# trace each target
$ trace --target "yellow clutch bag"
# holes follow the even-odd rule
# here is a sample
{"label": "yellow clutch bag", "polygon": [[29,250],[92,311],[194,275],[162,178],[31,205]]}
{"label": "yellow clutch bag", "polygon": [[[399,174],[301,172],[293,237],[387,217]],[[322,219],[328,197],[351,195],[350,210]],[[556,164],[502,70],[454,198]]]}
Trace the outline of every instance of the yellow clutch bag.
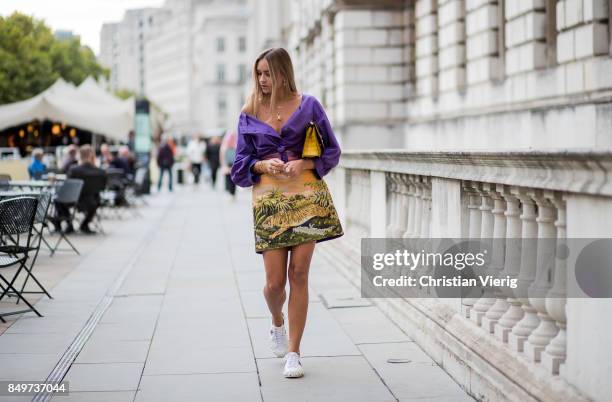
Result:
{"label": "yellow clutch bag", "polygon": [[302,158],[312,158],[321,156],[322,152],[324,148],[323,141],[321,134],[316,124],[311,121],[307,127],[306,132],[304,144],[302,154]]}

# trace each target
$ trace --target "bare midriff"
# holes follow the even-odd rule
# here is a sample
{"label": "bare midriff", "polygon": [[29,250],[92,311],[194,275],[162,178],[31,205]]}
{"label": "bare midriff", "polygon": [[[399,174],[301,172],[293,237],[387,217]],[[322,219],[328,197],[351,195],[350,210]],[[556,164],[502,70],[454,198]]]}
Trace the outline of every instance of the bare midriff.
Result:
{"label": "bare midriff", "polygon": [[[288,161],[292,161],[294,160],[301,159],[300,155],[294,152],[290,151],[285,151],[286,156]],[[277,152],[276,153],[272,153],[264,156],[261,160],[265,160],[277,158],[282,160],[282,156],[281,153]]]}

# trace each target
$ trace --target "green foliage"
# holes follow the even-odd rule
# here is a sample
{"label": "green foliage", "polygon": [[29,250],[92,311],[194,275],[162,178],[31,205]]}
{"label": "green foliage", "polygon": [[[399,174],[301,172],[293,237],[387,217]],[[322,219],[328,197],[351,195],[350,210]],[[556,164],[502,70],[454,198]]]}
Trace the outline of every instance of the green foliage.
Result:
{"label": "green foliage", "polygon": [[134,91],[127,89],[118,89],[115,93],[116,96],[124,100],[125,100],[131,97],[136,97],[136,93]]}
{"label": "green foliage", "polygon": [[81,45],[79,37],[65,40],[59,40],[55,38],[50,28],[40,21],[29,16],[16,12],[10,16],[6,17],[0,17],[0,104],[13,102],[30,98],[46,89],[60,77],[77,85],[90,75],[95,77],[104,76],[108,77],[108,71],[98,64],[94,55],[90,48]]}

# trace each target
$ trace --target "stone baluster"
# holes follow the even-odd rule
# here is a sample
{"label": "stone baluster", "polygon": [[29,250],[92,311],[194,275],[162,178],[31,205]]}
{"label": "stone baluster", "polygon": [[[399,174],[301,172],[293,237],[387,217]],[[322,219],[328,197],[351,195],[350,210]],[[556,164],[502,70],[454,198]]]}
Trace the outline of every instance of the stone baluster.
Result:
{"label": "stone baluster", "polygon": [[516,294],[524,313],[523,317],[512,329],[509,335],[509,343],[512,349],[518,352],[522,352],[526,340],[533,330],[538,326],[539,322],[535,309],[530,305],[527,292],[528,287],[532,284],[535,278],[537,259],[537,245],[538,225],[536,222],[536,206],[532,198],[522,189],[518,189],[515,194],[520,199],[522,206],[522,213],[520,217],[522,222],[521,267],[518,279],[518,286]]}
{"label": "stone baluster", "polygon": [[363,236],[363,222],[364,214],[366,213],[365,208],[365,189],[362,177],[361,171],[355,170],[353,179],[355,183],[357,196],[356,205],[357,205],[355,217],[356,225],[359,232],[359,237]]}
{"label": "stone baluster", "polygon": [[469,215],[470,215],[470,211],[468,207],[469,203],[469,196],[461,196],[461,228],[460,232],[461,234],[461,238],[465,239],[469,238],[469,224],[470,220]]}
{"label": "stone baluster", "polygon": [[388,197],[387,201],[388,207],[388,215],[387,236],[395,237],[396,229],[396,224],[397,220],[396,213],[397,209],[396,208],[397,184],[395,180],[394,173],[386,173],[387,184],[388,190]]}
{"label": "stone baluster", "polygon": [[559,330],[557,334],[546,347],[542,355],[542,364],[553,374],[559,374],[561,365],[566,360],[566,323],[567,281],[566,274],[567,276],[566,247],[566,211],[564,201],[559,197],[552,197],[551,201],[557,209],[557,220],[554,222],[557,229],[557,247],[556,252],[554,282],[552,287],[547,294],[546,303],[546,309],[551,317],[554,319]]}
{"label": "stone baluster", "polygon": [[[510,190],[504,186],[502,193],[507,205],[505,213],[506,219],[506,251],[504,263],[504,274],[512,279],[516,279],[520,273],[521,251],[521,233],[520,204],[518,198],[513,195]],[[521,303],[514,297],[514,293],[510,290],[506,288],[507,294],[504,295],[508,297],[506,310],[499,319],[495,327],[495,336],[504,343],[508,343],[508,336],[515,324],[521,320],[524,314],[521,308]]]}
{"label": "stone baluster", "polygon": [[414,223],[415,219],[416,199],[416,187],[414,183],[414,175],[405,175],[404,178],[405,178],[408,191],[407,217],[406,226],[406,230],[401,237],[408,238],[414,237]]}
{"label": "stone baluster", "polygon": [[403,174],[397,174],[397,180],[399,201],[398,203],[397,230],[393,237],[403,237],[404,232],[406,231],[407,217],[409,206],[409,192],[408,188],[409,184],[408,180],[407,175]]}
{"label": "stone baluster", "polygon": [[361,224],[362,228],[362,237],[370,237],[370,224],[371,210],[370,201],[371,197],[370,192],[370,184],[369,180],[370,172],[365,170],[361,171],[360,179],[362,191],[361,204],[362,202],[362,213],[360,219]]}
{"label": "stone baluster", "polygon": [[352,207],[347,208],[347,220],[349,228],[348,232],[351,237],[355,237],[356,242],[362,234],[361,219],[363,204],[362,199],[364,195],[360,179],[360,171],[352,169],[347,171],[347,175],[349,183],[349,192],[348,203],[346,203]]}
{"label": "stone baluster", "polygon": [[[506,205],[505,199],[501,196],[504,186],[499,184],[495,186],[496,190],[491,192],[493,200],[493,207],[492,212],[494,220],[493,242],[490,269],[486,272],[493,277],[502,277],[504,272],[506,245],[504,239],[506,235],[507,227],[507,219],[505,215]],[[495,325],[508,308],[508,304],[505,297],[500,289],[490,288],[494,302],[484,315],[482,327],[490,333],[494,333]]]}
{"label": "stone baluster", "polygon": [[556,336],[559,330],[554,321],[548,314],[546,308],[546,295],[552,286],[552,278],[554,274],[555,262],[555,252],[557,240],[557,236],[555,224],[556,214],[555,206],[539,190],[534,196],[538,206],[538,216],[537,220],[538,226],[537,267],[535,280],[528,290],[530,303],[536,310],[540,321],[538,326],[530,335],[525,346],[525,352],[529,360],[536,362],[541,361],[541,354],[550,341]]}
{"label": "stone baluster", "polygon": [[423,211],[423,186],[420,176],[415,176],[415,205],[413,233],[413,237],[418,238],[420,237],[420,233]]}
{"label": "stone baluster", "polygon": [[[494,217],[492,213],[493,207],[493,198],[490,184],[486,183],[481,188],[480,193],[482,201],[481,205],[479,209],[481,213],[481,231],[480,236],[482,244],[485,249],[491,250],[491,240],[493,236],[494,226]],[[490,307],[495,303],[495,299],[488,294],[486,295],[482,295],[475,303],[470,314],[470,319],[479,326],[482,324],[482,319]]]}
{"label": "stone baluster", "polygon": [[[469,239],[476,239],[480,238],[481,224],[481,216],[480,207],[482,204],[482,200],[480,195],[478,192],[478,184],[474,182],[466,182],[463,187],[468,197],[468,208],[469,212],[468,233]],[[470,318],[472,309],[474,304],[478,299],[476,298],[466,297],[461,300],[463,308],[464,315],[466,318]]]}
{"label": "stone baluster", "polygon": [[432,205],[431,190],[431,182],[429,178],[423,176],[422,181],[423,190],[422,195],[422,216],[421,220],[420,233],[419,237],[422,239],[428,239],[430,235],[431,231],[431,209]]}
{"label": "stone baluster", "polygon": [[[345,172],[346,177],[347,205],[354,205],[355,199],[355,190],[356,190],[354,181],[353,170],[349,169],[346,169]],[[354,208],[347,208],[345,213],[345,217],[347,226],[347,231],[350,235],[352,232],[352,228],[354,221]]]}

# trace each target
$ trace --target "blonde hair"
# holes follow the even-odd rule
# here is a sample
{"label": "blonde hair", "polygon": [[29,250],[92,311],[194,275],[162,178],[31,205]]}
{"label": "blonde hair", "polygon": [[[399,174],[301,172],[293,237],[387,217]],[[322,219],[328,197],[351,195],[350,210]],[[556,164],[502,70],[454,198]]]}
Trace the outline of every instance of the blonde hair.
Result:
{"label": "blonde hair", "polygon": [[[297,94],[298,92],[295,82],[293,66],[290,56],[284,48],[271,48],[265,50],[257,57],[253,66],[253,88],[251,93],[244,108],[245,112],[252,115],[257,116],[260,104],[263,99],[264,95],[258,80],[257,71],[257,67],[260,61],[264,59],[267,61],[270,70],[270,74],[272,81],[272,89],[270,97],[270,106],[272,111],[276,107],[279,97],[283,92],[286,94]],[[279,75],[283,77],[286,84],[279,84],[278,80]]]}
{"label": "blonde hair", "polygon": [[80,158],[81,163],[87,162],[91,162],[95,156],[95,154],[93,149],[91,145],[87,144],[81,146],[79,150]]}

